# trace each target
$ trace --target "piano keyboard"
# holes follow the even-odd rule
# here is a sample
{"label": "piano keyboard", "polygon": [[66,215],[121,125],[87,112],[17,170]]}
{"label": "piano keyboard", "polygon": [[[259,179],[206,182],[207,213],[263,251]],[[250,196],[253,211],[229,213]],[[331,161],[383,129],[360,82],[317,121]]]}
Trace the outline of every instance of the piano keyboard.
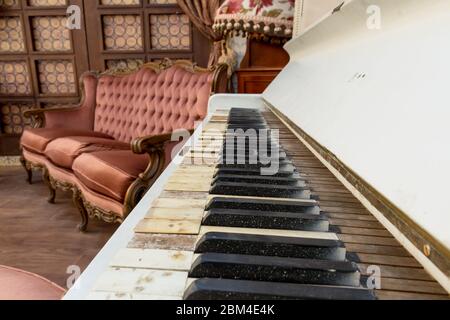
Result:
{"label": "piano keyboard", "polygon": [[[143,241],[120,251],[97,282],[88,299],[204,300],[209,299],[334,299],[369,300],[376,299],[375,291],[365,288],[359,264],[348,260],[348,251],[342,237],[333,232],[329,217],[324,214],[303,176],[278,141],[268,140],[266,144],[278,152],[279,172],[270,176],[261,174],[261,169],[269,166],[261,162],[259,151],[251,148],[253,142],[260,143],[260,138],[246,138],[247,145],[229,146],[226,138],[235,138],[229,129],[269,129],[265,119],[259,110],[247,109],[233,109],[216,113],[205,127],[198,144],[191,149],[145,217],[135,228],[136,238],[132,241]],[[226,158],[236,160],[240,157],[247,161],[256,156],[258,162],[249,164],[224,162]]]}

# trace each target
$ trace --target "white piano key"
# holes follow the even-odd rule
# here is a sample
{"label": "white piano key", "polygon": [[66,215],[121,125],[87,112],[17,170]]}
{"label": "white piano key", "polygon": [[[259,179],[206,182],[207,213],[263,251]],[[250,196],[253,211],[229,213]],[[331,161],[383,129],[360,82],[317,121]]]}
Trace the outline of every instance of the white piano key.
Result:
{"label": "white piano key", "polygon": [[154,295],[172,297],[182,297],[184,292],[186,283],[188,276],[188,272],[155,270],[147,269],[110,268],[100,276],[94,287],[93,291],[119,292],[125,294]]}
{"label": "white piano key", "polygon": [[199,208],[204,209],[207,203],[207,201],[206,200],[198,199],[190,199],[170,198],[160,198],[155,201],[153,208],[184,209]]}
{"label": "white piano key", "polygon": [[110,263],[111,268],[112,267],[138,268],[143,269],[171,270],[180,271],[189,271],[192,262],[193,252],[186,251],[168,250],[142,249],[132,249],[129,248],[120,250]]}
{"label": "white piano key", "polygon": [[120,301],[120,300],[127,301],[131,300],[140,301],[161,301],[178,300],[182,300],[182,297],[170,296],[153,295],[139,294],[134,294],[118,292],[94,291],[92,291],[87,295],[86,300],[99,301],[107,300]]}
{"label": "white piano key", "polygon": [[204,208],[190,208],[188,207],[184,208],[151,208],[145,218],[148,219],[158,219],[181,220],[201,220],[204,215]]}
{"label": "white piano key", "polygon": [[135,231],[137,233],[146,233],[169,234],[191,234],[193,235],[198,234],[201,222],[201,220],[179,220],[157,219],[144,219],[136,226]]}

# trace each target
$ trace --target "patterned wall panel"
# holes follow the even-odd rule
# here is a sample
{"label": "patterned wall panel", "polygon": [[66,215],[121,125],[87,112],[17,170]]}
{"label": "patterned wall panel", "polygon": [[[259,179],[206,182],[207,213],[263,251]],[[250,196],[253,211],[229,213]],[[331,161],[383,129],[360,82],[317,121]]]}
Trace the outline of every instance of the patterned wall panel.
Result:
{"label": "patterned wall panel", "polygon": [[27,95],[31,94],[30,78],[28,69],[26,61],[0,61],[0,94],[23,95]]}
{"label": "patterned wall panel", "polygon": [[65,16],[38,16],[32,18],[31,22],[33,33],[34,50],[47,52],[64,51],[71,51],[70,30],[66,27],[67,19]]}
{"label": "patterned wall panel", "polygon": [[39,82],[39,88],[41,93],[46,94],[61,94],[76,93],[76,84],[74,68],[72,61],[62,60],[43,60],[37,62],[37,66]]}
{"label": "patterned wall panel", "polygon": [[151,43],[153,49],[162,50],[189,50],[191,45],[190,34],[190,25],[189,18],[183,14],[173,14],[169,15],[150,15],[151,33]]}
{"label": "patterned wall panel", "polygon": [[102,0],[99,2],[103,5],[112,5],[110,6],[117,5],[128,5],[126,6],[134,5],[138,5],[140,4],[140,0]]}
{"label": "patterned wall panel", "polygon": [[68,0],[28,0],[28,4],[31,6],[36,7],[40,7],[59,6],[64,6],[68,4]]}
{"label": "patterned wall panel", "polygon": [[137,69],[144,64],[144,59],[109,59],[111,60],[106,60],[106,65],[107,69],[122,69],[135,70]]}
{"label": "patterned wall panel", "polygon": [[103,22],[104,46],[106,50],[120,50],[124,51],[141,50],[143,49],[142,30],[141,15],[105,15],[102,20]]}
{"label": "patterned wall panel", "polygon": [[176,4],[177,2],[177,0],[149,0],[149,3],[152,4]]}
{"label": "patterned wall panel", "polygon": [[23,30],[21,21],[20,17],[0,17],[0,52],[8,53],[23,52],[25,51],[25,42],[23,34]]}
{"label": "patterned wall panel", "polygon": [[0,110],[2,126],[2,132],[8,134],[21,134],[26,126],[30,125],[30,119],[23,116],[23,113],[29,109],[33,108],[33,105],[29,103],[12,102],[10,103],[5,103],[0,105]]}
{"label": "patterned wall panel", "polygon": [[14,8],[19,6],[19,0],[0,0],[0,7],[3,8]]}

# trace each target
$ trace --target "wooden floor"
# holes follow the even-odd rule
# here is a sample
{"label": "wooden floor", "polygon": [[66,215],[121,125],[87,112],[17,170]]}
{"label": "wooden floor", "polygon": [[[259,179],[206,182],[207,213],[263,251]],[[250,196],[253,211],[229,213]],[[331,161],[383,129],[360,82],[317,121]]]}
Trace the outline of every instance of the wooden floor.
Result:
{"label": "wooden floor", "polygon": [[423,268],[377,220],[311,152],[293,133],[289,131],[277,117],[269,111],[263,114],[271,128],[280,130],[280,143],[300,173],[305,176],[313,195],[317,198],[322,211],[326,213],[330,220],[332,231],[336,232],[340,240],[344,242],[348,252],[348,259],[357,263],[362,273],[366,272],[369,266],[379,266],[381,270],[381,290],[377,290],[376,294],[379,299],[448,299],[446,291],[435,281],[431,278]]}
{"label": "wooden floor", "polygon": [[87,233],[83,234],[78,231],[76,227],[79,222],[79,215],[72,203],[70,194],[58,193],[56,205],[48,204],[46,200],[48,194],[39,173],[35,173],[34,184],[30,185],[25,182],[25,174],[23,169],[19,167],[0,168],[0,264],[15,267],[39,274],[66,288],[66,280],[69,275],[65,272],[70,265],[78,265],[83,271],[114,232],[117,226],[95,221],[91,221]]}

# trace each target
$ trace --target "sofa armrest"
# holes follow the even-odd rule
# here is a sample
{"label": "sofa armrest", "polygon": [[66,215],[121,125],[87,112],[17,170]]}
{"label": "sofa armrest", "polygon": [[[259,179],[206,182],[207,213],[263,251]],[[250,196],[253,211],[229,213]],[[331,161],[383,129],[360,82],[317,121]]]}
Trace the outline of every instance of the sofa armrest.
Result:
{"label": "sofa armrest", "polygon": [[57,123],[61,122],[66,121],[68,116],[75,115],[80,112],[81,107],[79,106],[77,107],[64,107],[58,108],[40,109],[36,109],[28,110],[24,113],[24,117],[31,118],[31,127],[36,128],[41,128],[46,127],[46,123],[50,120],[50,122]]}
{"label": "sofa armrest", "polygon": [[125,198],[124,207],[124,211],[126,215],[130,213],[134,207],[138,204],[148,189],[154,183],[165,168],[165,145],[172,141],[172,134],[162,134],[162,135],[142,137],[132,141],[131,146],[132,151],[137,154],[148,154],[150,158],[149,163],[145,171],[138,176],[138,177],[128,190]]}
{"label": "sofa armrest", "polygon": [[80,88],[82,95],[81,101],[78,106],[72,107],[66,107],[43,109],[37,109],[29,110],[24,113],[25,117],[31,118],[33,128],[52,128],[61,127],[73,129],[88,130],[93,130],[95,105],[96,105],[96,95],[98,76],[96,72],[86,72],[81,76],[80,83]]}
{"label": "sofa armrest", "polygon": [[152,153],[160,151],[164,151],[164,145],[171,141],[173,135],[171,134],[165,134],[154,136],[150,136],[138,138],[131,142],[131,147],[133,152],[137,154]]}
{"label": "sofa armrest", "polygon": [[[153,184],[164,170],[166,165],[165,146],[170,143],[174,143],[178,141],[173,141],[173,133],[165,134],[154,136],[149,136],[135,139],[131,144],[132,151],[137,154],[149,154],[150,160],[145,172],[141,173],[136,180],[130,187],[127,192],[124,204],[124,208],[125,214],[130,213],[133,208],[137,205],[146,192]],[[194,130],[188,131],[192,134]]]}

